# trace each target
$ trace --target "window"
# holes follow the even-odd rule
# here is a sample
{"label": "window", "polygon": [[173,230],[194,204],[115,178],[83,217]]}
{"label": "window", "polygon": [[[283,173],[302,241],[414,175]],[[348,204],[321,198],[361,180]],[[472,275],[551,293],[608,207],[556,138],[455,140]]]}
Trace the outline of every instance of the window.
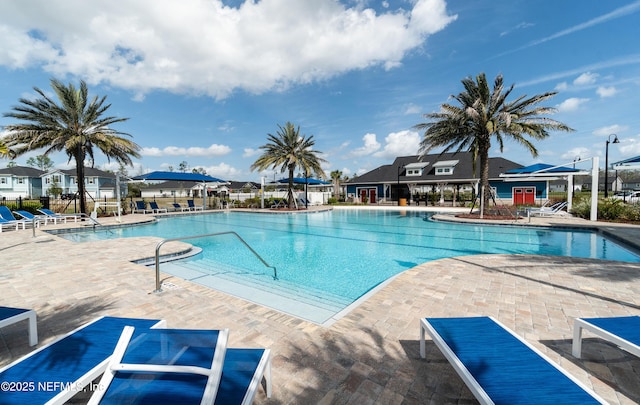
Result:
{"label": "window", "polygon": [[51,184],[51,177],[46,177],[45,180],[45,184]]}
{"label": "window", "polygon": [[405,168],[406,172],[406,176],[422,176],[424,167],[425,167],[430,163],[426,162],[418,162],[416,163],[411,163],[406,165]]}
{"label": "window", "polygon": [[16,180],[17,180],[17,184],[24,184],[25,182],[25,178],[23,177],[17,177]]}
{"label": "window", "polygon": [[87,184],[95,184],[95,179],[94,177],[91,177],[87,178]]}
{"label": "window", "polygon": [[7,184],[7,178],[5,177],[0,177],[0,184]]}
{"label": "window", "polygon": [[458,164],[459,160],[449,160],[447,161],[441,161],[434,163],[433,167],[434,165],[436,175],[451,175],[454,173],[454,169],[457,164]]}
{"label": "window", "polygon": [[53,178],[53,182],[56,183],[60,183],[61,180],[60,175],[54,175],[52,176]]}
{"label": "window", "polygon": [[453,168],[449,167],[440,167],[436,169],[436,174],[452,174],[453,172]]}

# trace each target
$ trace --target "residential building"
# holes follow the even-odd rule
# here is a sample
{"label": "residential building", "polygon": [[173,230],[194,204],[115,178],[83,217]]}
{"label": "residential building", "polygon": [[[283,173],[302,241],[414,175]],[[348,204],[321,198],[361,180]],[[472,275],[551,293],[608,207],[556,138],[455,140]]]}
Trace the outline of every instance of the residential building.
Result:
{"label": "residential building", "polygon": [[[84,167],[85,190],[90,197],[94,199],[101,198],[116,198],[116,184],[119,183],[120,189],[120,197],[126,196],[126,185],[124,181],[118,182],[115,174],[94,168]],[[64,196],[75,195],[78,191],[76,169],[63,170],[59,169],[55,169],[41,175],[43,191],[47,195],[47,191],[53,187],[59,188]]]}
{"label": "residential building", "polygon": [[[347,188],[347,200],[372,204],[388,202],[424,203],[429,194],[441,204],[445,204],[445,190],[453,196],[452,204],[457,205],[460,193],[467,192],[477,195],[477,186],[479,182],[479,160],[474,168],[472,153],[467,152],[454,153],[432,154],[424,156],[421,160],[418,156],[406,156],[396,158],[392,164],[382,166],[349,180],[346,184]],[[517,189],[531,186],[531,182],[513,182],[506,186],[499,175],[509,170],[521,168],[522,165],[500,157],[490,158],[490,167],[489,180],[496,199],[506,203],[512,202]]]}
{"label": "residential building", "polygon": [[9,199],[11,200],[21,198],[38,198],[44,195],[41,176],[44,172],[36,168],[21,166],[14,166],[0,169],[0,199]]}

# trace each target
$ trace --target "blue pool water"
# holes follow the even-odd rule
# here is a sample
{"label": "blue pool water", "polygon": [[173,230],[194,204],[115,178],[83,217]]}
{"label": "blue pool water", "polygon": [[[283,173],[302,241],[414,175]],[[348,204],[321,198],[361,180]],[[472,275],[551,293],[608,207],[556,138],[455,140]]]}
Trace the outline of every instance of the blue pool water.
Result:
{"label": "blue pool water", "polygon": [[[179,264],[163,264],[162,271],[216,287],[232,282],[260,288],[247,294],[250,299],[261,291],[279,289],[286,295],[294,290],[301,290],[301,295],[318,297],[326,302],[327,313],[319,316],[323,318],[345,307],[382,282],[403,271],[425,262],[442,258],[479,254],[542,254],[640,262],[640,257],[611,241],[591,232],[515,226],[488,226],[431,221],[428,213],[413,212],[365,210],[336,210],[316,213],[293,215],[271,215],[235,212],[180,216],[160,219],[154,224],[116,229],[105,232],[86,232],[61,236],[77,241],[140,236],[155,236],[171,238],[230,231],[237,232],[268,263],[277,268],[278,280],[273,280],[273,269],[266,268],[233,234],[187,241],[203,249],[203,253]],[[307,319],[313,316],[296,314]],[[265,299],[273,302],[274,296]],[[219,278],[210,280],[212,274]],[[310,319],[322,323],[321,319]]]}

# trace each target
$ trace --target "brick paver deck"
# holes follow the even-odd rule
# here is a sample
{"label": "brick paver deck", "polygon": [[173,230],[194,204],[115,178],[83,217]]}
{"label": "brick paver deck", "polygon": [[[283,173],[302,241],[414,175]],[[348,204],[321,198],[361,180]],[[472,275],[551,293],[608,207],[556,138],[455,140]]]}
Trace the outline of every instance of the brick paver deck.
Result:
{"label": "brick paver deck", "polygon": [[[163,277],[172,284],[161,293],[154,293],[154,274],[152,269],[131,263],[132,259],[152,255],[158,239],[148,238],[82,243],[74,243],[37,231],[34,239],[31,230],[0,233],[0,305],[30,308],[37,310],[40,345],[100,315],[159,318],[166,319],[170,328],[230,328],[230,347],[271,347],[273,358],[273,399],[267,400],[261,390],[256,397],[256,404],[419,404],[476,403],[474,398],[434,344],[428,341],[426,361],[419,356],[419,318],[430,317],[492,315],[548,355],[614,405],[640,403],[640,359],[587,334],[581,361],[571,356],[572,321],[576,317],[640,315],[640,264],[559,257],[499,255],[466,256],[429,262],[404,272],[362,304],[330,327],[322,327],[234,297],[170,276]],[[0,366],[30,352],[25,325],[18,324],[0,330]],[[627,227],[630,236],[640,234],[636,228]],[[129,215],[127,221],[135,221],[137,216]],[[184,246],[177,244],[172,248],[179,250]]]}

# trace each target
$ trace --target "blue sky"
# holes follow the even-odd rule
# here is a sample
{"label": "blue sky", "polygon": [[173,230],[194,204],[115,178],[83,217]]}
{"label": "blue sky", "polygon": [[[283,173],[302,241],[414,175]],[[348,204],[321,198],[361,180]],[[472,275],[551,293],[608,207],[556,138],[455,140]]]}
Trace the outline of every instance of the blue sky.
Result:
{"label": "blue sky", "polygon": [[[392,161],[395,157],[416,154],[421,136],[412,127],[423,121],[423,114],[436,111],[452,95],[462,91],[461,79],[485,72],[490,80],[502,73],[507,85],[515,84],[513,96],[560,92],[545,104],[559,109],[552,117],[577,130],[572,133],[552,133],[549,139],[536,143],[540,155],[536,158],[517,144],[507,142],[502,153],[495,147],[490,153],[526,165],[538,162],[561,164],[598,155],[604,168],[605,142],[614,133],[621,143],[609,145],[610,163],[640,154],[640,26],[640,1],[566,0],[562,1],[430,0],[266,0],[258,1],[222,0],[119,0],[24,0],[0,2],[0,112],[9,112],[21,97],[34,98],[33,86],[48,90],[50,77],[77,84],[81,79],[89,83],[90,95],[107,96],[111,115],[130,118],[116,129],[129,133],[142,149],[142,156],[129,171],[130,176],[187,162],[189,168],[204,168],[208,174],[228,180],[259,180],[260,176],[282,178],[281,172],[250,172],[250,167],[260,154],[259,147],[288,120],[300,126],[302,134],[313,135],[328,173],[336,169],[351,177]],[[117,169],[99,154],[94,164],[103,169]],[[52,155],[56,167],[69,168],[65,155]],[[21,165],[35,153],[15,159]],[[0,126],[12,122],[0,116]]]}

